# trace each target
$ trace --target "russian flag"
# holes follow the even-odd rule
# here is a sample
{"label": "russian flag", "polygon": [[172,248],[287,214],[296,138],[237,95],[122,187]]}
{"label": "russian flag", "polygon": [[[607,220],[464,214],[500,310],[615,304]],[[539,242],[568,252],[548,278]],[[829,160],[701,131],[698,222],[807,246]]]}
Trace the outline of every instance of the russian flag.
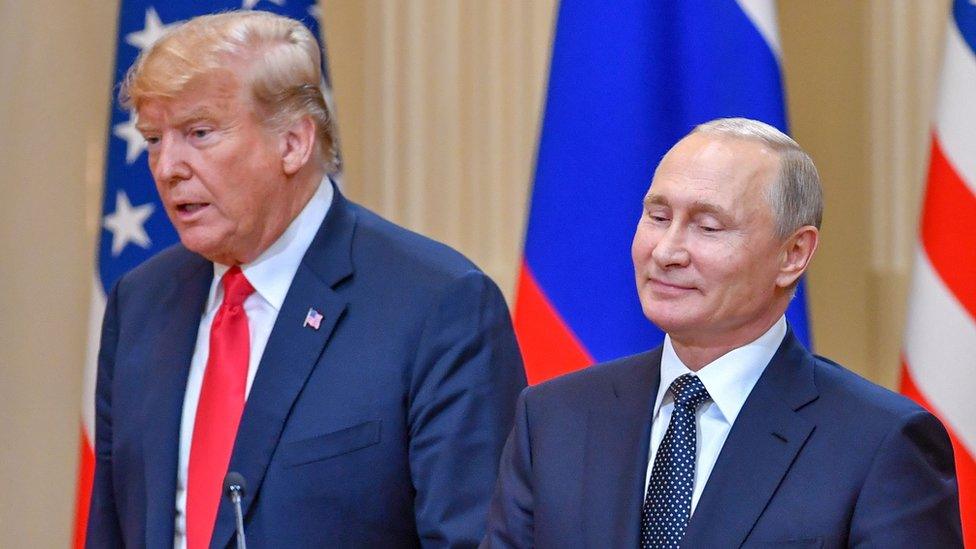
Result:
{"label": "russian flag", "polygon": [[[517,290],[515,324],[531,384],[590,364],[644,351],[661,343],[664,335],[643,316],[637,296],[630,256],[631,241],[653,170],[666,151],[697,124],[721,117],[748,117],[787,131],[775,9],[772,0],[657,0],[627,0],[609,3],[590,0],[563,0],[559,9],[523,259]],[[801,342],[810,343],[803,283],[786,316]]]}

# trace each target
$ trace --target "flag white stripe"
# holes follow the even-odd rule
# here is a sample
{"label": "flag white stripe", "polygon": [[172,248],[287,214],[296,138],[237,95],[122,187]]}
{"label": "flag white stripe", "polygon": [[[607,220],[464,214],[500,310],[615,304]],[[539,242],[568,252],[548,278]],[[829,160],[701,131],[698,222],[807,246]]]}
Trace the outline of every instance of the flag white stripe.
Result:
{"label": "flag white stripe", "polygon": [[908,307],[906,337],[904,350],[907,366],[917,387],[951,427],[961,442],[973,453],[976,449],[976,401],[972,393],[973,379],[976,375],[976,323],[946,287],[933,268],[923,249],[916,250],[910,303]]}
{"label": "flag white stripe", "polygon": [[97,272],[93,278],[93,287],[91,293],[88,322],[88,343],[86,353],[84,373],[82,383],[82,403],[81,418],[82,424],[89,441],[94,445],[94,410],[95,390],[97,375],[97,357],[100,345],[101,324],[106,304],[106,298]]}
{"label": "flag white stripe", "polygon": [[740,7],[763,37],[776,57],[778,61],[781,59],[781,48],[778,30],[777,15],[775,5],[771,0],[737,0]]}
{"label": "flag white stripe", "polygon": [[976,123],[976,60],[970,47],[966,44],[953,21],[947,26],[947,35],[945,61],[941,78],[939,102],[936,112],[936,132],[945,155],[960,177],[965,182],[972,193],[976,195]]}

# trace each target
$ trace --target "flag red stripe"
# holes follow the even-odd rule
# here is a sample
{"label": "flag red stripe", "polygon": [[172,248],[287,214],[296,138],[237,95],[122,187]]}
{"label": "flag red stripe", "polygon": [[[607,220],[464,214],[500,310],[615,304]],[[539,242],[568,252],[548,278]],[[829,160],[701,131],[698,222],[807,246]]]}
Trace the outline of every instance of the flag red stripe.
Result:
{"label": "flag red stripe", "polygon": [[535,384],[568,372],[580,369],[593,363],[592,359],[553,307],[536,282],[527,265],[523,262],[519,277],[514,317],[515,329],[525,364],[527,377],[530,384]]}
{"label": "flag red stripe", "polygon": [[929,178],[923,209],[921,228],[921,238],[926,252],[934,268],[951,292],[972,317],[976,319],[976,246],[972,245],[973,239],[973,222],[976,218],[976,197],[945,157],[937,135],[933,135]]}
{"label": "flag red stripe", "polygon": [[92,488],[94,471],[94,455],[93,446],[87,435],[86,431],[82,425],[79,447],[80,451],[78,473],[77,477],[78,481],[76,492],[74,533],[73,534],[73,547],[77,549],[84,549],[85,539],[89,510],[89,506]]}
{"label": "flag red stripe", "polygon": [[976,548],[976,461],[969,449],[962,445],[959,440],[953,433],[952,427],[927,400],[915,384],[903,356],[902,362],[901,393],[911,398],[935,415],[943,422],[949,432],[953,447],[957,476],[959,484],[960,506],[963,527],[964,543],[966,547]]}

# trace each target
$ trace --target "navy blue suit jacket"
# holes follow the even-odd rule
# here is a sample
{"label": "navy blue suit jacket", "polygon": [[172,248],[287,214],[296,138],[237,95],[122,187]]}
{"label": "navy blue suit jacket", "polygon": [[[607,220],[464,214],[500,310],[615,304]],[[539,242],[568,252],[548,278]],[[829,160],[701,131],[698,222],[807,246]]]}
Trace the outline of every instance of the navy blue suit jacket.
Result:
{"label": "navy blue suit jacket", "polygon": [[[345,200],[337,190],[331,209],[298,269],[271,334],[246,403],[229,467],[245,476],[249,492],[243,503],[245,529],[252,547],[357,547],[474,546],[484,534],[485,518],[502,446],[512,423],[515,401],[526,382],[507,307],[496,285],[464,257],[448,248],[398,227]],[[90,547],[173,547],[180,420],[186,383],[198,327],[213,274],[212,263],[177,244],[123,277],[109,296],[103,327],[96,396],[96,468],[87,539]],[[224,499],[219,508],[211,547],[224,547],[233,541],[233,508]],[[310,307],[324,316],[318,331],[302,325]]]}
{"label": "navy blue suit jacket", "polygon": [[[836,364],[812,355],[789,333],[741,409],[718,458],[691,519],[682,546],[698,548],[753,547],[961,547],[961,530],[953,459],[949,438],[937,419],[907,399],[868,382]],[[599,365],[525,390],[519,400],[513,431],[503,453],[496,491],[491,504],[485,547],[638,547],[639,524],[646,472],[653,401],[659,386],[661,347],[650,352]]]}

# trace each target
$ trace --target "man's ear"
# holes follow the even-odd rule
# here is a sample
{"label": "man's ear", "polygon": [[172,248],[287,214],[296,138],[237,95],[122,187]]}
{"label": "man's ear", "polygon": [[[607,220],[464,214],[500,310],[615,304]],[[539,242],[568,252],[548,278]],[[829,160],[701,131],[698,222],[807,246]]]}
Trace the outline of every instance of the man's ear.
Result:
{"label": "man's ear", "polygon": [[316,133],[314,123],[310,116],[303,116],[287,126],[280,136],[282,168],[286,175],[294,175],[309,162],[316,144]]}
{"label": "man's ear", "polygon": [[816,227],[808,225],[796,230],[784,243],[781,253],[781,261],[776,283],[778,287],[787,288],[792,286],[806,270],[818,245],[819,239],[819,232]]}

